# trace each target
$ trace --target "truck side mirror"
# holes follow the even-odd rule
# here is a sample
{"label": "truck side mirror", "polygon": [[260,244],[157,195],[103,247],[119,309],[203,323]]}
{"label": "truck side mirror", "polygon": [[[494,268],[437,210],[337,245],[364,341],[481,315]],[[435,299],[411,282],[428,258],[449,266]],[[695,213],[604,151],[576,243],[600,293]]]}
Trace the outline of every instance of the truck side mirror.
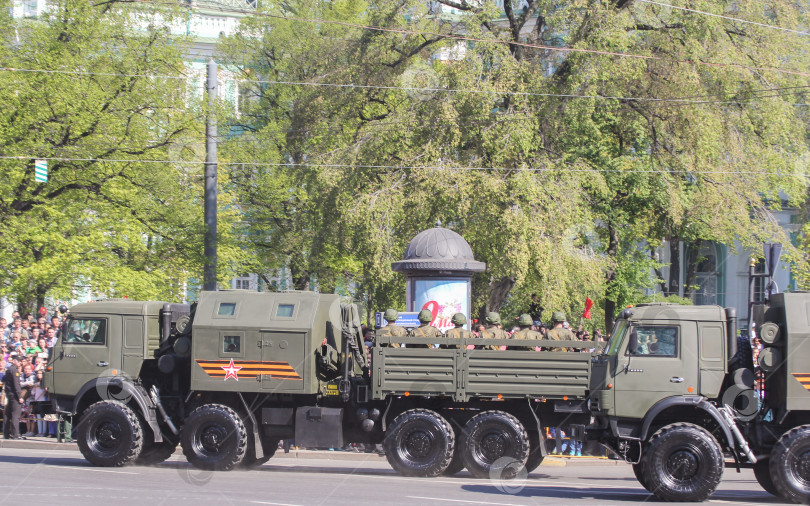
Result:
{"label": "truck side mirror", "polygon": [[636,354],[638,350],[638,335],[636,331],[632,331],[630,334],[628,346],[628,351],[632,354]]}

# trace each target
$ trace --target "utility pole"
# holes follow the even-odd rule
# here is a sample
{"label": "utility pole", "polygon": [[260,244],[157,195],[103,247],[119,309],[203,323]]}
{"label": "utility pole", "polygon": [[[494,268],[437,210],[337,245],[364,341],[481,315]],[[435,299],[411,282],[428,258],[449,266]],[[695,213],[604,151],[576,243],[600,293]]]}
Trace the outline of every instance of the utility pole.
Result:
{"label": "utility pole", "polygon": [[217,129],[215,112],[218,82],[217,77],[217,65],[212,58],[207,65],[207,73],[206,90],[208,101],[208,107],[206,127],[206,149],[204,199],[204,218],[205,226],[204,249],[205,262],[203,281],[203,289],[207,291],[214,291],[217,287],[217,139]]}

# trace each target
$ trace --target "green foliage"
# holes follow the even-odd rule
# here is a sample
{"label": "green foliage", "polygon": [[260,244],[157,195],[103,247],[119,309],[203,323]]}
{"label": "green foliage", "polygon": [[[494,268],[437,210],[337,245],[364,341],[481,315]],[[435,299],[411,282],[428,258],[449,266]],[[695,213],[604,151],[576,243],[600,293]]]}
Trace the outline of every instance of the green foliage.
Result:
{"label": "green foliage", "polygon": [[[4,291],[23,307],[41,303],[46,294],[63,299],[89,291],[106,295],[184,300],[184,281],[201,273],[202,232],[200,166],[151,161],[183,158],[200,160],[191,153],[201,139],[199,110],[187,101],[183,40],[170,35],[166,27],[182,13],[148,4],[112,1],[98,4],[77,0],[52,1],[40,20],[12,19],[8,0],[0,7],[0,60],[3,66],[31,71],[3,72],[0,81],[0,134],[2,155],[22,157],[18,160],[0,159],[0,238],[0,265],[6,274],[0,282]],[[50,158],[48,183],[34,182],[32,157]],[[220,244],[226,264],[229,258],[228,233]]]}

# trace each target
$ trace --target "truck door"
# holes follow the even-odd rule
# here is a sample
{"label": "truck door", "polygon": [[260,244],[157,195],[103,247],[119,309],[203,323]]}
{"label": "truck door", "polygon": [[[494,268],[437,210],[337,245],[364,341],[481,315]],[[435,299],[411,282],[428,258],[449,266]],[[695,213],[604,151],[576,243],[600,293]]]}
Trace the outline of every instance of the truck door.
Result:
{"label": "truck door", "polygon": [[614,380],[615,402],[615,412],[618,417],[641,418],[657,402],[667,397],[682,395],[696,395],[698,385],[698,361],[695,322],[680,321],[671,323],[657,322],[653,324],[635,323],[630,329],[630,333],[637,333],[638,347],[635,353],[630,353],[629,348],[630,339],[625,339],[625,344],[617,362],[618,366]]}
{"label": "truck door", "polygon": [[304,353],[307,334],[303,332],[274,330],[272,331],[260,331],[261,353],[261,370],[256,372],[261,375],[261,390],[280,393],[303,390],[304,386],[304,378],[311,359]]}
{"label": "truck door", "polygon": [[52,364],[54,375],[53,393],[60,395],[76,395],[86,383],[98,377],[112,375],[112,370],[118,370],[121,366],[121,324],[120,317],[100,316],[77,316],[68,321],[67,332],[60,337],[52,352],[54,356]]}

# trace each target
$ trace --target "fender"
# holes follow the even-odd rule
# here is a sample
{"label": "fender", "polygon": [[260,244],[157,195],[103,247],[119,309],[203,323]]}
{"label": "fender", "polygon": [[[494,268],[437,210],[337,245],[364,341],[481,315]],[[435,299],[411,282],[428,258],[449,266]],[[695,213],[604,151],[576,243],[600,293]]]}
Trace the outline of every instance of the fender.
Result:
{"label": "fender", "polygon": [[722,416],[715,406],[708,402],[701,396],[680,396],[667,398],[660,401],[653,406],[644,417],[640,437],[642,441],[646,441],[649,434],[650,427],[656,416],[666,409],[676,406],[687,406],[699,409],[709,414],[723,431],[726,444],[733,450],[735,447],[735,441],[729,429]]}
{"label": "fender", "polygon": [[[86,394],[93,390],[103,400],[112,400],[127,404],[132,400],[138,405],[141,414],[154,434],[154,442],[163,442],[163,437],[158,422],[155,405],[144,388],[122,377],[116,376],[106,376],[93,379],[85,384],[74,398],[72,413],[77,414],[79,405]],[[115,393],[110,392],[110,386],[114,389]]]}

